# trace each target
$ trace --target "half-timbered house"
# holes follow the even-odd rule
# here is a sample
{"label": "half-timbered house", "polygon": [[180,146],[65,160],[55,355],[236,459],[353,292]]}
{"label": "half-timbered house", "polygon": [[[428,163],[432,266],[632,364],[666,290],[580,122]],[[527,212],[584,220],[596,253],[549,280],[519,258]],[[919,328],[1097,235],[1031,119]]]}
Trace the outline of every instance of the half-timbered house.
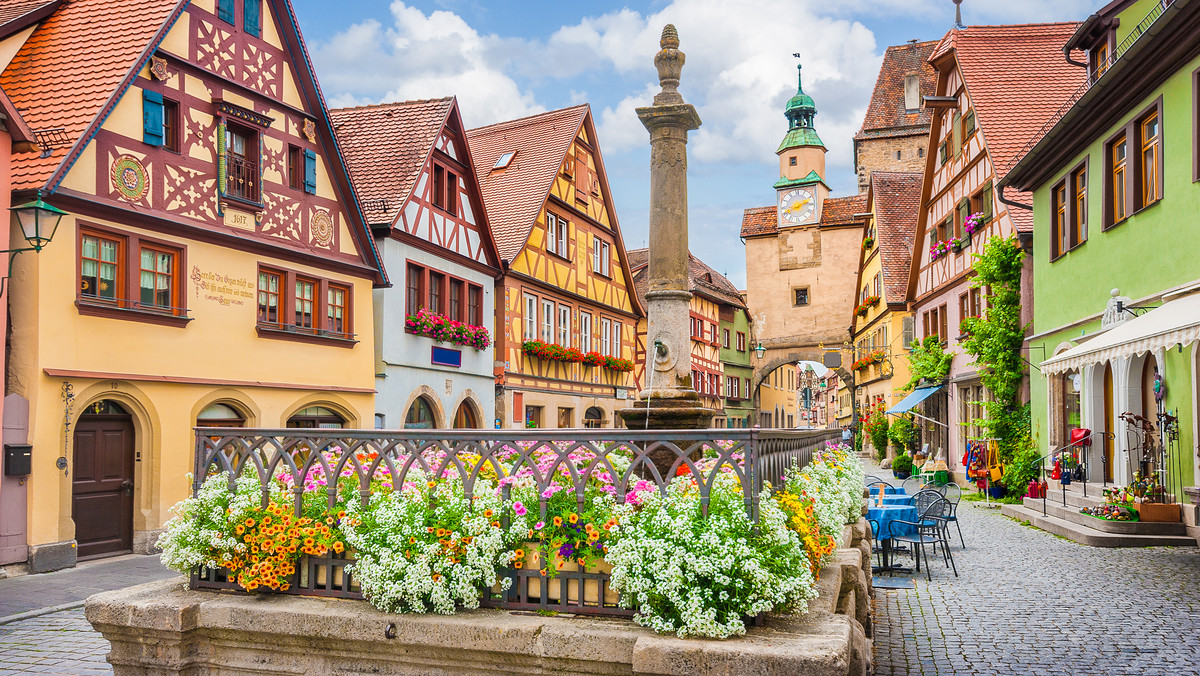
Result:
{"label": "half-timbered house", "polygon": [[369,425],[374,413],[372,288],[386,282],[337,146],[290,2],[283,0],[80,0],[56,5],[37,25],[0,43],[5,62],[0,81],[28,122],[44,152],[12,159],[13,199],[40,198],[66,212],[52,240],[39,254],[18,256],[11,285],[12,336],[6,382],[21,414],[5,416],[34,446],[27,505],[29,561],[34,571],[70,566],[79,558],[151,549],[173,503],[188,495],[194,426],[328,427]]}
{"label": "half-timbered house", "polygon": [[[988,396],[979,378],[978,366],[959,349],[962,319],[979,316],[985,310],[984,290],[971,287],[974,257],[991,238],[1018,235],[1027,252],[1033,225],[1030,194],[1010,191],[1002,195],[993,187],[1012,167],[1022,150],[1085,78],[1084,69],[1067,62],[1062,49],[1078,23],[1059,23],[1003,26],[974,26],[949,31],[929,57],[938,74],[935,93],[923,101],[933,112],[913,254],[910,267],[908,294],[920,338],[937,336],[948,352],[955,353],[946,386],[923,402],[922,441],[956,468],[969,440],[982,435],[976,421],[983,417],[981,402]],[[1023,322],[1029,321],[1033,296],[1023,292],[1022,304]]]}
{"label": "half-timbered house", "polygon": [[494,326],[494,283],[500,272],[498,253],[493,242],[458,107],[454,97],[340,109],[330,112],[363,208],[393,287],[375,290],[377,383],[376,424],[381,427],[452,428],[491,427],[494,413],[492,330]]}
{"label": "half-timbered house", "polygon": [[618,419],[613,413],[635,397],[633,367],[637,321],[645,314],[637,300],[589,106],[581,105],[467,131],[467,138],[482,189],[488,219],[505,269],[496,286],[496,420],[498,426],[552,428],[613,427]]}

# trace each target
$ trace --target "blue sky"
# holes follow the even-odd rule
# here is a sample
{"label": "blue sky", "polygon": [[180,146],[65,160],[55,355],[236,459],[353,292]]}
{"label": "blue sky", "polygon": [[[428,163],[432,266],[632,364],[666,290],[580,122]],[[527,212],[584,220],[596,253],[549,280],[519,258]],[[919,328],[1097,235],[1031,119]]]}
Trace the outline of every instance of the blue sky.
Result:
{"label": "blue sky", "polygon": [[[652,60],[663,23],[676,23],[687,58],[680,89],[705,122],[689,143],[690,234],[692,251],[740,286],[744,284],[745,256],[738,234],[743,208],[773,204],[778,165],[774,151],[787,129],[781,108],[795,90],[795,51],[804,63],[805,89],[818,104],[817,129],[828,148],[826,179],[837,196],[855,192],[850,139],[860,126],[886,45],[940,38],[954,23],[954,6],[950,0],[661,0],[649,2],[506,2],[482,0],[292,0],[331,107],[456,95],[469,128],[587,101],[591,105],[620,223],[628,248],[645,247],[649,198],[647,137],[632,108],[647,104],[658,87]],[[1056,20],[1081,20],[1104,3],[1100,0],[964,0],[962,17],[967,24],[1023,23]]]}

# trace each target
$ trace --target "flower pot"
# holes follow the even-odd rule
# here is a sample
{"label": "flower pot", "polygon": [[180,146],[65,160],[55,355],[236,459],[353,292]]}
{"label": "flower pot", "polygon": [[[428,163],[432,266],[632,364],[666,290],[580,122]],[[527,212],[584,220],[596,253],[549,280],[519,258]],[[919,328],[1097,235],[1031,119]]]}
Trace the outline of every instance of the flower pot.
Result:
{"label": "flower pot", "polygon": [[1179,503],[1148,503],[1144,502],[1137,505],[1137,508],[1141,521],[1148,522],[1176,522],[1180,521],[1181,511]]}
{"label": "flower pot", "polygon": [[988,488],[989,496],[993,499],[998,499],[1003,498],[1006,494],[1006,490],[1004,486],[993,485]]}
{"label": "flower pot", "polygon": [[910,472],[906,472],[898,471],[893,470],[893,474],[895,478],[903,480],[908,478],[911,474]]}

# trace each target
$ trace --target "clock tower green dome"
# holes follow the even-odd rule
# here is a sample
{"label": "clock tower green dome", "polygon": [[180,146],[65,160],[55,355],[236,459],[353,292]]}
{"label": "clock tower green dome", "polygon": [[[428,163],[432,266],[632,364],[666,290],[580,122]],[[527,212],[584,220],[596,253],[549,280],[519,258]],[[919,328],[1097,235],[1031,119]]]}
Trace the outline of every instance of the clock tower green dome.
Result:
{"label": "clock tower green dome", "polygon": [[789,130],[776,153],[780,152],[786,149],[807,146],[824,146],[813,126],[813,120],[818,112],[813,99],[803,91],[801,73],[801,65],[797,65],[798,86],[796,94],[787,101],[784,113],[789,122]]}

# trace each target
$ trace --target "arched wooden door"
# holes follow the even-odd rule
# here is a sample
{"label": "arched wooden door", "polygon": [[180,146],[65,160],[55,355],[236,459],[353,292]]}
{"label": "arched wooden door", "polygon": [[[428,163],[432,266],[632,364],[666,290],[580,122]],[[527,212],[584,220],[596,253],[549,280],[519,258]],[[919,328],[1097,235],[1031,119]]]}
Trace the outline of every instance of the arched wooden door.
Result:
{"label": "arched wooden door", "polygon": [[103,401],[89,406],[76,424],[74,435],[74,461],[72,467],[72,517],[75,523],[79,558],[84,558],[131,551],[133,538],[134,432],[131,417],[115,402]]}

